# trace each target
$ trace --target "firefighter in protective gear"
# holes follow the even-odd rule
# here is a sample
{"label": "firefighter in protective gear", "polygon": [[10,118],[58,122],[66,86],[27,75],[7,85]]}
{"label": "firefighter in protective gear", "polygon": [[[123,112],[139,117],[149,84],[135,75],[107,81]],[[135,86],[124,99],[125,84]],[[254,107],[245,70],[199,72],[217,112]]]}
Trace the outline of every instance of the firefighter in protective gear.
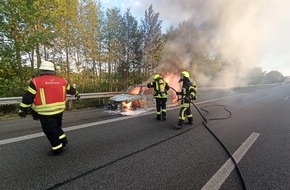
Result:
{"label": "firefighter in protective gear", "polygon": [[31,80],[28,87],[27,91],[22,98],[19,109],[19,116],[22,118],[26,116],[27,114],[31,114],[35,120],[40,120],[42,127],[43,131],[48,139],[51,145],[51,149],[48,154],[48,155],[52,156],[61,154],[64,146],[68,143],[67,138],[62,128],[62,121],[63,113],[66,107],[66,97],[67,93],[75,96],[78,100],[80,97],[77,90],[69,84],[67,80],[63,78],[56,75],[54,63],[47,61],[42,61],[39,70],[39,75]]}
{"label": "firefighter in protective gear", "polygon": [[188,124],[192,124],[193,118],[192,114],[190,109],[191,101],[196,99],[196,84],[193,84],[189,79],[189,74],[187,71],[183,71],[182,73],[181,71],[181,77],[179,81],[183,83],[182,86],[181,92],[176,92],[176,95],[180,95],[181,97],[181,108],[180,108],[178,124],[174,126],[176,127],[174,128],[181,129],[186,117],[187,117],[188,121]]}
{"label": "firefighter in protective gear", "polygon": [[155,80],[152,82],[147,84],[147,87],[150,88],[154,88],[154,97],[156,101],[156,118],[157,120],[161,120],[161,118],[164,120],[166,120],[166,112],[167,94],[168,89],[169,91],[169,86],[167,82],[165,82],[163,78],[158,74],[155,74],[153,78]]}

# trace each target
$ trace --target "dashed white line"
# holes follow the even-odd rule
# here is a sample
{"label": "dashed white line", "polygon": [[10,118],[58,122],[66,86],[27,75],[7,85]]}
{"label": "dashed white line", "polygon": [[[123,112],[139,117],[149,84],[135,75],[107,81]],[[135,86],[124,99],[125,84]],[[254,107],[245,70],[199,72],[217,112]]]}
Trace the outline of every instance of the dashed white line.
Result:
{"label": "dashed white line", "polygon": [[287,101],[289,98],[289,96],[288,96],[283,100]]}
{"label": "dashed white line", "polygon": [[[235,166],[234,162],[230,159],[229,158],[226,162],[215,174],[204,186],[202,189],[203,190],[218,190],[228,177],[235,167]],[[261,134],[253,132],[248,138],[238,149],[233,155],[234,160],[235,160],[237,164],[242,158],[255,141],[258,137]]]}

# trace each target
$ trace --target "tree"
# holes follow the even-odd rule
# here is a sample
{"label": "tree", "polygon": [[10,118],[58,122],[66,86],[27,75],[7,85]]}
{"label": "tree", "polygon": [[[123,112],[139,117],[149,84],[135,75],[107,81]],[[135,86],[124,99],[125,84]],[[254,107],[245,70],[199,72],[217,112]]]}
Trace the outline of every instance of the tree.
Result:
{"label": "tree", "polygon": [[70,65],[70,61],[69,59],[72,52],[72,48],[74,47],[74,43],[77,38],[79,35],[78,31],[75,29],[79,28],[78,25],[78,0],[58,0],[56,5],[51,10],[53,13],[55,21],[55,31],[58,37],[58,42],[54,44],[57,45],[65,52],[65,62],[64,60],[65,65],[66,77],[69,82],[70,82],[70,71],[71,73]]}
{"label": "tree", "polygon": [[120,23],[122,23],[123,22],[121,12],[120,14],[120,9],[116,8],[111,8],[113,9],[107,9],[106,14],[106,24],[104,27],[104,46],[106,53],[106,60],[108,67],[107,66],[108,78],[108,85],[109,91],[112,91],[113,87],[113,69],[116,73],[120,57],[120,50],[122,47],[119,40],[120,38]]}
{"label": "tree", "polygon": [[269,83],[281,83],[285,81],[285,78],[280,72],[276,71],[271,71],[265,75],[265,79],[264,79],[266,84]]}
{"label": "tree", "polygon": [[[31,68],[34,68],[34,52],[36,53],[37,63],[37,67],[39,67],[42,59],[48,59],[46,52],[46,47],[52,47],[53,41],[56,36],[54,32],[53,23],[54,25],[54,18],[51,12],[51,10],[55,5],[53,1],[45,0],[41,0],[31,1],[27,0],[27,7],[28,11],[25,13],[27,17],[27,32],[25,37],[26,41],[26,52],[29,56],[31,64]],[[42,56],[40,50],[41,46],[43,46]]]}
{"label": "tree", "polygon": [[97,62],[101,62],[100,57],[102,39],[101,26],[102,23],[100,15],[101,15],[100,8],[95,2],[90,0],[83,7],[83,12],[80,14],[84,17],[82,22],[83,24],[81,28],[80,27],[81,32],[81,36],[82,42],[84,49],[84,53],[87,57],[86,61],[89,67],[92,71],[93,86],[95,89],[96,85],[96,82],[98,82],[97,71]]}
{"label": "tree", "polygon": [[26,1],[16,0],[12,0],[10,1],[3,1],[0,6],[0,14],[1,22],[0,20],[1,30],[1,36],[3,44],[3,48],[1,48],[1,62],[5,62],[8,61],[12,66],[13,71],[20,77],[20,81],[26,81],[22,73],[22,67],[21,52],[25,51],[25,42],[27,23],[26,24],[27,18],[25,16],[28,10]]}
{"label": "tree", "polygon": [[75,70],[78,74],[73,76],[77,77],[75,79],[78,84],[78,88],[83,90],[86,89],[92,89],[96,88],[97,77],[96,66],[96,61],[98,49],[99,48],[97,36],[99,35],[100,31],[100,23],[98,17],[98,12],[99,10],[96,3],[90,0],[86,1],[79,2],[78,7],[77,22],[75,25],[75,38],[72,45],[71,52],[72,50],[71,58],[74,65]]}
{"label": "tree", "polygon": [[144,78],[148,78],[151,72],[151,74],[155,71],[160,61],[162,56],[162,52],[164,43],[163,42],[163,38],[161,28],[162,21],[160,20],[159,19],[159,13],[154,12],[152,4],[147,8],[149,9],[145,11],[145,15],[144,19],[141,19],[141,29],[143,37],[143,60]]}
{"label": "tree", "polygon": [[254,67],[248,74],[248,82],[251,86],[252,85],[262,84],[264,80],[265,74],[265,72],[261,70],[263,69],[259,67]]}
{"label": "tree", "polygon": [[[121,34],[120,43],[122,44],[122,48],[120,50],[122,55],[119,66],[118,67],[118,78],[119,84],[123,86],[123,89],[125,89],[129,86],[135,83],[140,83],[140,80],[135,80],[133,79],[138,79],[138,76],[140,76],[140,67],[142,56],[141,41],[142,43],[142,35],[138,27],[138,23],[136,19],[131,15],[130,8],[129,10],[128,8],[123,17],[123,21],[121,25]],[[130,81],[130,78],[134,80]],[[132,75],[131,77],[129,76]]]}
{"label": "tree", "polygon": [[[1,29],[0,40],[1,44],[0,55],[0,66],[4,72],[10,75],[9,78],[13,76],[13,80],[7,80],[11,82],[5,82],[2,84],[7,84],[7,89],[13,86],[15,91],[21,91],[22,86],[26,86],[28,79],[35,74],[33,54],[35,49],[39,50],[39,45],[42,44],[47,45],[53,37],[50,32],[51,22],[51,17],[47,8],[50,4],[44,0],[39,0],[35,1],[29,0],[10,0],[8,1],[3,1],[0,5],[0,24]],[[31,64],[30,68],[22,65],[30,61],[24,57],[27,53],[29,56]],[[40,55],[38,50],[38,61],[40,64]],[[18,88],[15,88],[18,84]]]}

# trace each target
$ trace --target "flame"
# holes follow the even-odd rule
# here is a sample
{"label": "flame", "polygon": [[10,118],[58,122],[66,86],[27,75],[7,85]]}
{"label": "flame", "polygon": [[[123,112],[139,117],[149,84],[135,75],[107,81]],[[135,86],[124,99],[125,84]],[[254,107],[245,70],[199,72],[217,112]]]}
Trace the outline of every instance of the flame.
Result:
{"label": "flame", "polygon": [[178,91],[178,93],[181,89],[180,83],[178,82],[180,78],[180,76],[176,74],[172,73],[168,73],[167,71],[167,73],[163,75],[163,78],[169,85],[174,92],[172,94],[172,103],[177,103],[178,101],[178,97],[175,92],[176,91]]}
{"label": "flame", "polygon": [[131,91],[127,92],[132,95],[136,95],[139,94],[141,87],[135,87],[129,90]]}
{"label": "flame", "polygon": [[141,100],[136,100],[132,102],[128,102],[128,104],[126,101],[122,102],[122,107],[123,111],[135,110],[136,108],[140,108],[141,106]]}
{"label": "flame", "polygon": [[[178,98],[177,94],[176,96],[176,91],[181,91],[181,87],[179,82],[180,76],[176,74],[167,72],[167,73],[162,75],[163,79],[167,82],[171,89],[168,92],[168,98],[170,95],[171,103],[173,104],[177,104],[179,99]],[[138,108],[141,108],[142,102],[142,100],[135,100],[132,102],[125,102],[127,101],[122,102],[122,111],[126,112],[130,111],[135,110]],[[139,94],[140,92],[141,87],[138,87],[138,86],[129,90],[128,93],[133,95],[135,94]]]}
{"label": "flame", "polygon": [[123,101],[122,104],[122,108],[124,111],[128,111],[128,110],[132,109],[132,102],[128,102],[128,103],[125,101]]}

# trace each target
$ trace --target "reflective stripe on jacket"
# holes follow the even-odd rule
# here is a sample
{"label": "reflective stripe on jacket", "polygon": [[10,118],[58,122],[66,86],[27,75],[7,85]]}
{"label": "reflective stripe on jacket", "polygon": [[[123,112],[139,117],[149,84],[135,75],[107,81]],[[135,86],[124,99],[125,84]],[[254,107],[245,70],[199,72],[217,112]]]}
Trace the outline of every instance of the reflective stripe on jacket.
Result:
{"label": "reflective stripe on jacket", "polygon": [[184,81],[182,88],[181,94],[182,98],[181,103],[181,107],[188,107],[190,106],[190,102],[188,102],[184,101],[184,97],[188,96],[195,97],[196,97],[196,86],[194,85],[189,81]]}
{"label": "reflective stripe on jacket", "polygon": [[156,83],[155,81],[155,92],[154,97],[157,98],[167,98],[167,90],[165,89],[166,85],[166,83],[163,79],[159,79]]}
{"label": "reflective stripe on jacket", "polygon": [[34,103],[32,107],[36,112],[42,115],[52,115],[60,113],[64,111],[66,106],[65,107],[66,101],[66,92],[68,84],[68,82],[63,78],[57,76],[51,75],[42,75],[42,76],[32,79],[32,81],[36,88],[36,92],[35,96]]}
{"label": "reflective stripe on jacket", "polygon": [[158,78],[160,79],[153,81],[155,82],[148,83],[147,86],[149,88],[154,87],[154,97],[157,98],[167,98],[167,92],[169,89],[169,87],[167,83],[161,78]]}

